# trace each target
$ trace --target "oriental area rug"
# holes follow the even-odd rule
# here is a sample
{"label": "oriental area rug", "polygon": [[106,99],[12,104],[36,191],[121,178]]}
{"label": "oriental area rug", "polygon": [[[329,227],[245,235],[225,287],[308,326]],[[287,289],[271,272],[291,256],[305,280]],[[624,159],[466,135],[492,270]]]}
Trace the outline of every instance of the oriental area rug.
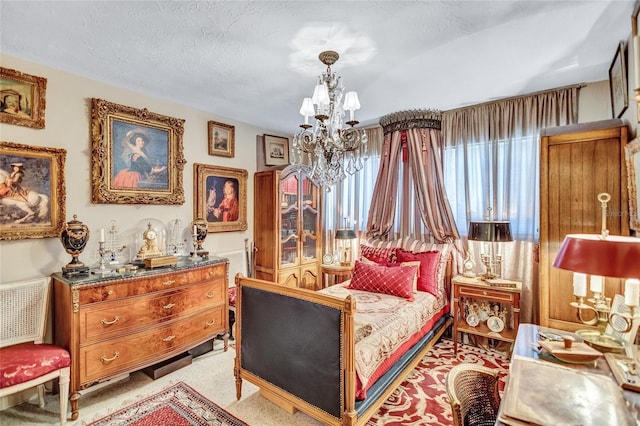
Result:
{"label": "oriental area rug", "polygon": [[414,370],[392,394],[374,416],[367,422],[367,426],[383,426],[432,425],[449,426],[453,424],[452,413],[446,391],[445,381],[448,373],[453,366],[462,363],[470,363],[500,370],[500,377],[499,390],[503,390],[508,372],[509,358],[500,352],[494,351],[488,351],[472,346],[459,344],[457,356],[454,352],[453,341],[443,339],[429,351]]}
{"label": "oriental area rug", "polygon": [[160,425],[183,426],[205,425],[222,426],[249,426],[245,422],[237,418],[203,396],[183,382],[179,382],[171,387],[117,411],[90,424],[87,426],[156,426]]}

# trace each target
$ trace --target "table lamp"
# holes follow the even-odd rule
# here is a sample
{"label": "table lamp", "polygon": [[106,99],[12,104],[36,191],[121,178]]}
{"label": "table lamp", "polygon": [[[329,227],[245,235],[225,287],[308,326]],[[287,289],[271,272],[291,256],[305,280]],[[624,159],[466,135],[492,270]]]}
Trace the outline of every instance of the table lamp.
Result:
{"label": "table lamp", "polygon": [[348,227],[348,220],[349,219],[345,218],[345,228],[337,229],[335,235],[337,249],[340,254],[340,266],[352,266],[352,240],[356,239],[357,237],[355,230],[346,228]]}
{"label": "table lamp", "polygon": [[[606,193],[602,193],[597,196],[602,206],[602,230],[600,234],[567,234],[553,264],[554,267],[574,272],[573,282],[575,301],[570,304],[576,308],[579,320],[585,325],[597,325],[598,333],[595,337],[583,332],[578,334],[598,349],[608,350],[607,340],[615,341],[614,336],[605,336],[605,330],[608,323],[617,331],[625,333],[631,329],[634,318],[639,318],[638,306],[640,302],[640,238],[625,236],[611,236],[606,228],[607,204],[611,197]],[[611,314],[611,298],[605,297],[604,277],[621,278],[625,279],[625,303],[630,309],[631,314]],[[584,303],[587,291],[587,275],[591,275],[590,290],[594,297],[586,300],[594,306]],[[617,315],[624,319],[625,329],[618,329],[611,319]],[[583,317],[583,311],[593,312],[595,316],[588,320]]]}
{"label": "table lamp", "polygon": [[[499,243],[512,241],[509,221],[499,221],[487,220],[485,221],[471,221],[469,224],[468,235],[468,239],[474,241],[479,241],[488,243],[489,248],[485,248],[483,243],[481,250],[481,259],[486,269],[486,273],[479,276],[484,280],[496,278],[500,275],[502,260]],[[495,243],[498,243],[497,251],[494,247]]]}

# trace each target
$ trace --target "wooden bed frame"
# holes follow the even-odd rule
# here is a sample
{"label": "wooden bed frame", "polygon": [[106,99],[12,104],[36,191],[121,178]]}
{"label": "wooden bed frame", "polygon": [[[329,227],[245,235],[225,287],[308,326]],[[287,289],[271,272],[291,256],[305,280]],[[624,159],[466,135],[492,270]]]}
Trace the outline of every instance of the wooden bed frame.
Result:
{"label": "wooden bed frame", "polygon": [[[328,425],[364,425],[415,367],[451,324],[453,320],[448,312],[438,320],[430,332],[405,353],[391,369],[376,381],[367,391],[367,399],[356,402],[355,344],[354,327],[355,301],[350,297],[342,299],[305,289],[291,288],[265,281],[237,276],[235,281],[237,288],[236,317],[236,355],[234,367],[237,400],[241,398],[242,379],[247,380],[260,388],[260,394],[291,414],[299,410]],[[451,275],[449,266],[445,280],[448,295]]]}

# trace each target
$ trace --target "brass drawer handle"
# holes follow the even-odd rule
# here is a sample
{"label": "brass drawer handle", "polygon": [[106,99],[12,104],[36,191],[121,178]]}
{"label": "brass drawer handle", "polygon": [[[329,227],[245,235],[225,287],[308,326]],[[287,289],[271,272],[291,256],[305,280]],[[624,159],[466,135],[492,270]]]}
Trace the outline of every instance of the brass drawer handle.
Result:
{"label": "brass drawer handle", "polygon": [[211,292],[206,295],[208,299],[209,298],[213,298],[215,296],[216,292]]}
{"label": "brass drawer handle", "polygon": [[165,309],[170,309],[174,307],[175,305],[175,303],[170,303],[162,307]]}
{"label": "brass drawer handle", "polygon": [[206,327],[210,327],[214,325],[215,324],[215,320],[210,321],[212,322],[208,322],[204,323],[206,324]]}
{"label": "brass drawer handle", "polygon": [[163,285],[168,286],[173,284],[177,281],[173,280],[167,280],[169,281],[165,281],[163,284]]}
{"label": "brass drawer handle", "polygon": [[481,293],[486,296],[488,294],[486,293],[488,292],[484,291]]}
{"label": "brass drawer handle", "polygon": [[101,324],[104,325],[111,325],[119,321],[119,316],[115,316],[113,320],[112,321],[108,321],[104,319],[101,320]]}
{"label": "brass drawer handle", "polygon": [[176,336],[174,335],[170,335],[172,336],[169,336],[163,339],[164,342],[169,342],[175,338]]}
{"label": "brass drawer handle", "polygon": [[108,293],[108,295],[113,295],[114,291],[113,293],[113,290],[109,290]]}
{"label": "brass drawer handle", "polygon": [[103,355],[100,359],[102,363],[108,363],[113,361],[119,357],[120,353],[116,351],[114,354],[115,355],[111,358],[105,358],[107,357]]}

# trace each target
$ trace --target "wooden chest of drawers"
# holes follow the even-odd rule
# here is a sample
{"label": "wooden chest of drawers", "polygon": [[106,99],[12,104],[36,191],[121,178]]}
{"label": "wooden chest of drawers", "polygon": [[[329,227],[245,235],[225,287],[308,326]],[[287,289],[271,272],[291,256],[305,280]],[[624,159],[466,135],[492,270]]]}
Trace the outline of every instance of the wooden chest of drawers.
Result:
{"label": "wooden chest of drawers", "polygon": [[55,303],[54,326],[55,343],[69,350],[71,357],[71,395],[72,419],[77,419],[80,390],[102,381],[152,365],[186,351],[218,335],[224,335],[224,349],[228,348],[228,259],[213,259],[195,264],[185,261],[173,267],[139,272],[135,274],[93,275],[67,279],[57,272],[53,277]]}

